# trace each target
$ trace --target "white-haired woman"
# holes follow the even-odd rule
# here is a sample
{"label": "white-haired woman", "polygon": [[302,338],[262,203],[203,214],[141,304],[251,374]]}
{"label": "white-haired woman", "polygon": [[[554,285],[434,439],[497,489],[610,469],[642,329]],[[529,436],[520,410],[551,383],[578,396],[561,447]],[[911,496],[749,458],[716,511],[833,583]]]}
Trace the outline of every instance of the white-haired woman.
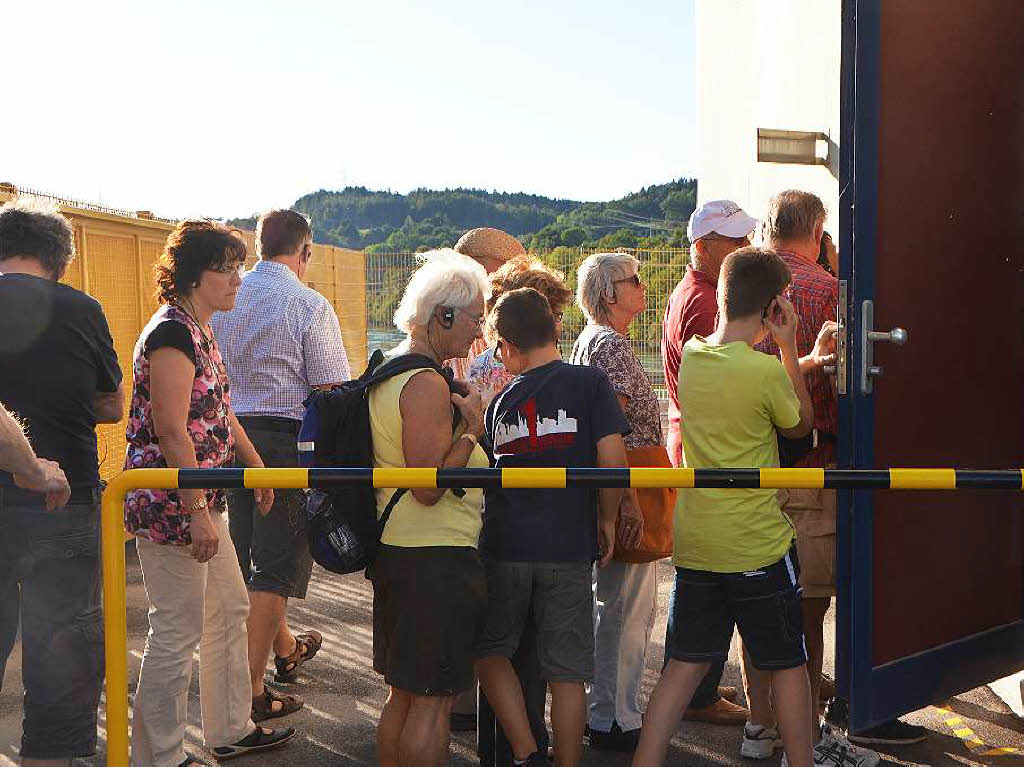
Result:
{"label": "white-haired woman", "polygon": [[[378,726],[378,753],[380,765],[435,765],[448,762],[449,718],[454,696],[473,685],[472,647],[486,603],[485,575],[476,550],[481,524],[482,490],[422,489],[402,493],[389,516],[372,572],[374,588],[374,669],[383,675],[391,690]],[[476,442],[483,431],[483,409],[478,392],[454,393],[446,377],[431,367],[423,367],[393,376],[370,390],[369,405],[375,467],[486,468],[489,460]],[[425,363],[440,367],[444,360],[466,357],[473,342],[480,337],[485,301],[491,292],[483,266],[447,248],[424,254],[425,263],[412,275],[395,316],[395,325],[408,336],[391,355],[422,354]],[[392,487],[377,490],[378,509],[384,510],[396,493]]]}
{"label": "white-haired woman", "polygon": [[[674,505],[674,490],[628,491],[624,494],[618,519],[614,559],[596,573],[596,597],[595,678],[589,700],[589,729],[592,748],[629,752],[635,749],[642,722],[639,694],[656,607],[656,560],[671,553],[671,511]],[[577,302],[588,321],[574,345],[570,362],[598,367],[608,375],[632,432],[624,438],[631,465],[670,466],[663,443],[658,401],[649,378],[626,336],[631,322],[645,307],[645,288],[638,274],[639,262],[627,253],[598,253],[584,259],[578,270]]]}

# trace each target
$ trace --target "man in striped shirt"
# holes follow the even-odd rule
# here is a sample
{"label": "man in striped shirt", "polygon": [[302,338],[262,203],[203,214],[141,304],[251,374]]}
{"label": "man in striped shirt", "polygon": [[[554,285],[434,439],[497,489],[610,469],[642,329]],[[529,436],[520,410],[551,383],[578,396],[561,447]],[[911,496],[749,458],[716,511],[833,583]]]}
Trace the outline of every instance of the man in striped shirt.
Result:
{"label": "man in striped shirt", "polygon": [[[297,437],[304,410],[303,402],[312,388],[329,388],[351,377],[337,317],[328,299],[301,282],[312,256],[312,232],[307,218],[291,210],[274,210],[262,216],[257,225],[257,265],[243,277],[233,310],[216,316],[212,325],[230,377],[234,410],[267,467],[297,467]],[[251,490],[229,492],[230,531],[250,594],[250,613],[247,625],[254,721],[289,714],[304,704],[298,696],[284,695],[262,684],[271,648],[275,652],[276,681],[293,681],[299,666],[316,654],[323,640],[319,632],[312,630],[294,635],[285,620],[288,597],[305,598],[312,565],[305,532],[304,494],[297,490],[278,490],[271,511],[264,516],[257,510]]]}

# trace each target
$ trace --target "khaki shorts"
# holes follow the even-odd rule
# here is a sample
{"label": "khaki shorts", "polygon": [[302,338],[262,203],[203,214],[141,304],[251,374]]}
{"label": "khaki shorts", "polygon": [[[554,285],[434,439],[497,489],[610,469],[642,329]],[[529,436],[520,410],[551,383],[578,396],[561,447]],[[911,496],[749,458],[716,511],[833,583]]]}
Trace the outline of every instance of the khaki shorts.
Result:
{"label": "khaki shorts", "polygon": [[796,533],[797,552],[801,566],[800,582],[804,598],[829,598],[835,596],[836,534],[837,491],[833,489],[790,489],[779,491],[779,501],[782,509],[793,523]]}

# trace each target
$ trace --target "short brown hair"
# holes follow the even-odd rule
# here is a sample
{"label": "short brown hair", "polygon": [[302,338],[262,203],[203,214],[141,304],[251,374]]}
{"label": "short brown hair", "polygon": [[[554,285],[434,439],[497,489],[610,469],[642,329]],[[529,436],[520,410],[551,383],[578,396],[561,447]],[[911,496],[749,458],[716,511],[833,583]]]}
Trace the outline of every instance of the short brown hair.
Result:
{"label": "short brown hair", "polygon": [[528,256],[519,256],[508,261],[490,275],[491,295],[486,307],[487,311],[491,310],[501,295],[510,291],[527,287],[535,289],[547,299],[553,314],[559,314],[571,303],[573,294],[566,284],[564,275],[541,262]]}
{"label": "short brown hair", "polygon": [[309,219],[302,214],[289,209],[278,209],[263,214],[258,220],[256,230],[256,246],[258,258],[265,259],[295,253],[307,238],[312,238],[312,231]]}
{"label": "short brown hair", "polygon": [[495,303],[488,317],[488,323],[496,336],[506,340],[525,352],[556,342],[557,338],[555,320],[548,301],[540,292],[532,288],[520,288],[502,294]]}
{"label": "short brown hair", "polygon": [[724,259],[719,279],[722,289],[722,310],[727,320],[735,320],[762,313],[775,297],[781,293],[791,282],[791,273],[784,261],[773,251],[756,247],[746,247],[733,252]]}
{"label": "short brown hair", "polygon": [[785,190],[770,198],[766,215],[762,223],[762,235],[765,242],[801,240],[806,240],[814,235],[815,227],[826,218],[826,210],[823,203],[819,197],[811,193],[799,190]]}
{"label": "short brown hair", "polygon": [[155,267],[158,299],[165,304],[188,296],[198,283],[204,270],[222,270],[231,265],[244,263],[246,256],[246,246],[238,231],[207,220],[185,220],[180,222],[168,237],[164,250]]}
{"label": "short brown hair", "polygon": [[74,244],[72,228],[69,222],[60,212],[56,204],[39,198],[23,197],[0,206],[0,262],[16,256],[31,258],[39,262],[48,273],[58,279],[63,275],[74,256]]}

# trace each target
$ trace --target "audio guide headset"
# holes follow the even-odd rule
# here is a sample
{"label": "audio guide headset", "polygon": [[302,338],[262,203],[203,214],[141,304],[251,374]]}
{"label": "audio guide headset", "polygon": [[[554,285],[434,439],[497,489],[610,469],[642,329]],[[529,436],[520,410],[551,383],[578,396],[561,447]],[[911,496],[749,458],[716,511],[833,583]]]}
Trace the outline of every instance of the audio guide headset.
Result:
{"label": "audio guide headset", "polygon": [[439,322],[443,328],[450,329],[453,327],[455,318],[455,310],[451,307],[442,307],[443,311],[439,320]]}

